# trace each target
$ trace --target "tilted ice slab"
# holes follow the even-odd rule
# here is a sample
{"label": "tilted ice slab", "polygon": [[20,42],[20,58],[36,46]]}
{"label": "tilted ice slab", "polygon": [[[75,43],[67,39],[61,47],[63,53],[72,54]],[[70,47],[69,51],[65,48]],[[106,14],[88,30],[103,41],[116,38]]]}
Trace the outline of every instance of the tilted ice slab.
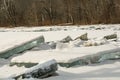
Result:
{"label": "tilted ice slab", "polygon": [[34,34],[24,33],[16,33],[12,32],[14,33],[0,33],[0,39],[1,37],[0,42],[1,42],[0,45],[0,57],[3,58],[8,58],[13,55],[24,51],[33,47],[34,47],[40,43],[44,42],[44,37],[40,35],[36,34],[38,35]]}
{"label": "tilted ice slab", "polygon": [[[101,57],[101,55],[112,53],[114,54],[114,52],[120,52],[120,47],[110,44],[106,44],[104,45],[99,46],[85,47],[74,48],[70,48],[63,50],[57,50],[41,51],[31,51],[27,52],[22,55],[15,57],[11,60],[11,63],[39,63],[41,61],[45,60],[54,59],[63,66],[65,65],[66,67],[66,65],[70,66],[72,63],[73,65],[76,63],[73,63],[80,60],[87,61],[89,64],[89,60],[95,61],[100,59]],[[77,62],[80,63],[82,62]]]}

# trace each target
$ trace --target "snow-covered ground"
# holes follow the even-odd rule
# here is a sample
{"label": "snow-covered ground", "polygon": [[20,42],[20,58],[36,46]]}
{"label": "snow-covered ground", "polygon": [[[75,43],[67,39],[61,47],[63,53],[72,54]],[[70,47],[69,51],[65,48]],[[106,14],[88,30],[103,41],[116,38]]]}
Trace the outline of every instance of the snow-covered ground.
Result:
{"label": "snow-covered ground", "polygon": [[[59,31],[64,30],[62,31],[71,30],[82,30],[80,29],[85,30],[100,30],[98,29],[107,30],[120,30],[120,26],[119,28],[120,24],[116,24],[104,25],[100,24],[98,25],[83,25],[69,26],[55,26],[49,27],[51,26],[36,27],[32,26],[34,27],[24,27],[24,26],[13,28],[0,28],[0,32],[10,32],[8,31],[13,32],[40,32],[55,31]],[[113,28],[114,27],[116,28]]]}
{"label": "snow-covered ground", "polygon": [[[10,68],[9,63],[14,62],[40,62],[46,60],[52,59],[56,59],[59,62],[70,62],[74,60],[78,59],[83,56],[104,52],[119,52],[120,50],[120,25],[118,24],[115,25],[95,25],[79,26],[81,27],[76,26],[56,27],[58,26],[52,27],[43,27],[23,28],[25,27],[17,28],[0,28],[0,43],[0,50],[2,51],[3,47],[4,49],[4,50],[9,47],[11,47],[22,43],[26,41],[27,40],[35,38],[42,35],[45,37],[45,42],[48,44],[42,44],[39,46],[33,49],[18,55],[12,56],[11,58],[4,60],[6,59],[0,59],[0,80],[6,80],[8,79],[4,79],[18,74],[27,70],[27,68],[23,67],[11,66]],[[59,70],[57,71],[58,75],[43,79],[44,80],[119,80],[120,78],[119,76],[120,72],[120,60],[107,60],[109,61],[102,62],[98,64],[91,64],[84,66],[80,66],[80,65],[69,68],[59,67]],[[107,40],[103,39],[103,37],[111,34],[117,34],[117,41]],[[79,36],[85,33],[88,33],[88,41],[74,40],[74,39]],[[67,43],[59,43],[61,42],[59,41],[68,36],[70,36],[73,40]],[[56,48],[51,48],[51,44],[52,45],[55,44],[56,46]],[[23,79],[26,80],[40,80],[38,79],[34,79],[30,78],[32,79]],[[87,47],[86,45],[87,43]]]}

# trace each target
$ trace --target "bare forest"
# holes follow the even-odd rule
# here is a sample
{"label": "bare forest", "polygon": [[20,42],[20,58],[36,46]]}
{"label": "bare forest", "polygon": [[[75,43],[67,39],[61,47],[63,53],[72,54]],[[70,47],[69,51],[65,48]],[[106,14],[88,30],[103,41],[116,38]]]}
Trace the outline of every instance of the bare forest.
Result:
{"label": "bare forest", "polygon": [[0,26],[3,27],[9,27],[26,26],[37,26],[54,25],[64,25],[67,23],[73,25],[90,24],[113,24],[120,23],[120,0],[0,0]]}

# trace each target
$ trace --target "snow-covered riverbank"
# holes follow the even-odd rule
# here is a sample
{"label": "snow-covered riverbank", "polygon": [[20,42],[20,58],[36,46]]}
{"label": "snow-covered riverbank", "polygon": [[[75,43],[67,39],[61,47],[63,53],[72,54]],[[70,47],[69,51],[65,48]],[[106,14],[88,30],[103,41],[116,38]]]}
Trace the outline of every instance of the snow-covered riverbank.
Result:
{"label": "snow-covered riverbank", "polygon": [[[10,68],[9,64],[12,62],[31,62],[38,63],[45,60],[55,59],[59,62],[70,62],[78,59],[82,57],[83,56],[104,52],[111,53],[109,52],[115,51],[119,52],[120,44],[120,26],[119,24],[117,25],[94,25],[78,27],[77,26],[65,27],[51,27],[43,28],[45,27],[39,28],[21,28],[7,29],[1,28],[0,31],[9,31],[7,32],[0,32],[0,38],[1,36],[0,44],[0,48],[5,50],[8,47],[14,46],[22,43],[27,40],[35,38],[39,36],[43,35],[45,39],[45,43],[48,43],[39,46],[31,50],[29,50],[21,54],[17,55],[15,55],[6,60],[4,59],[0,59],[0,79],[7,78],[16,75],[28,69],[24,67],[11,66]],[[57,71],[58,75],[43,79],[44,80],[107,80],[105,79],[114,80],[119,80],[120,78],[119,76],[120,72],[120,60],[107,60],[107,61],[95,64],[91,64],[84,66],[77,65],[73,67],[69,68],[61,67],[59,65],[59,70]],[[105,36],[110,35],[112,34],[117,34],[117,41],[107,40],[103,39],[104,37]],[[86,33],[88,34],[88,41],[74,40],[77,37]],[[67,36],[70,36],[73,40],[66,43],[58,43]],[[52,43],[55,43],[56,47],[56,48],[53,49],[51,46]],[[32,79],[31,77],[31,80],[39,80],[37,79]],[[115,56],[115,57],[119,57],[119,55]],[[88,45],[89,42],[90,45]],[[87,42],[87,46],[86,45]]]}

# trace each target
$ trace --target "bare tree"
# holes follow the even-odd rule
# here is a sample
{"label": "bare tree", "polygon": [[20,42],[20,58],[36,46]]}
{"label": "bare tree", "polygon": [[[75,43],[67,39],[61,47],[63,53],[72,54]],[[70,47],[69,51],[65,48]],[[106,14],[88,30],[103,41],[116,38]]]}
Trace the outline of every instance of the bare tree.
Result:
{"label": "bare tree", "polygon": [[0,26],[21,26],[21,25],[26,26],[33,26],[50,25],[54,25],[67,23],[76,24],[90,24],[113,23],[120,23],[120,5],[120,1],[118,0],[0,0]]}
{"label": "bare tree", "polygon": [[4,6],[6,18],[9,20],[12,26],[17,26],[16,15],[15,1],[16,0],[4,0]]}

